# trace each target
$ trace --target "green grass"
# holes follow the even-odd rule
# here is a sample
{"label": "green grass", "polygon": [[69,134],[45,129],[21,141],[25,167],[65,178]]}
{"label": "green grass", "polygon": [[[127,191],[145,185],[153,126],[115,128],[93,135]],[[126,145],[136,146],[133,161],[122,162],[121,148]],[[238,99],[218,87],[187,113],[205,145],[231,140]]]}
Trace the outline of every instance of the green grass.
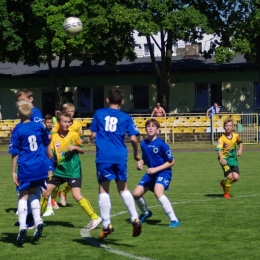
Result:
{"label": "green grass", "polygon": [[[18,220],[14,212],[17,205],[17,199],[14,185],[11,176],[11,163],[10,156],[0,156],[1,176],[0,192],[2,199],[0,203],[0,236],[1,259],[33,259],[37,260],[68,259],[91,259],[120,260],[124,259],[169,260],[175,259],[182,260],[241,260],[254,260],[260,258],[259,247],[260,243],[259,228],[259,185],[260,181],[259,168],[259,154],[253,151],[245,151],[239,162],[241,174],[241,179],[231,187],[232,199],[226,200],[222,198],[222,190],[219,183],[223,176],[214,151],[189,152],[190,148],[186,147],[187,151],[183,152],[181,147],[174,152],[176,164],[173,168],[173,179],[169,190],[166,194],[173,204],[175,212],[182,224],[179,228],[168,229],[169,220],[152,193],[147,193],[146,198],[148,204],[154,215],[143,226],[143,233],[137,238],[132,237],[132,227],[128,222],[129,216],[123,203],[116,190],[115,184],[111,183],[112,221],[116,231],[101,242],[97,239],[100,232],[100,228],[90,232],[91,238],[83,239],[79,231],[88,223],[89,219],[69,194],[67,207],[56,210],[54,216],[43,218],[46,225],[42,237],[37,244],[33,244],[31,239],[33,232],[29,229],[26,242],[22,248],[17,248],[15,244],[18,228],[12,225]],[[83,172],[83,181],[82,194],[89,199],[94,209],[99,213],[98,204],[97,184],[95,174],[94,154],[86,154],[82,156]],[[129,190],[133,190],[143,173],[135,170],[135,163],[130,154],[129,163]],[[212,146],[206,149],[215,150]]]}

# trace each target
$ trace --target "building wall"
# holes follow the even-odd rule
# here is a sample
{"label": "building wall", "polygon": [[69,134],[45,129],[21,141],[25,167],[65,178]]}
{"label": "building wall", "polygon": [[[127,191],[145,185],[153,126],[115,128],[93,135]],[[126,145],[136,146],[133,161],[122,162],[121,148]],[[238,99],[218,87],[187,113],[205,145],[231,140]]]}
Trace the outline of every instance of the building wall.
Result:
{"label": "building wall", "polygon": [[[225,112],[244,113],[253,112],[254,96],[254,81],[258,81],[258,76],[257,71],[227,71],[220,72],[196,72],[174,73],[170,76],[172,84],[170,92],[170,113],[187,113],[194,110],[195,100],[195,83],[222,83],[222,102]],[[125,96],[125,101],[121,108],[124,111],[130,111],[132,107],[132,102],[131,85],[149,85],[149,94],[147,97],[149,100],[149,107],[151,111],[157,103],[157,91],[156,86],[157,80],[155,74],[151,73],[128,73],[128,74],[110,75],[106,74],[97,76],[93,75],[81,76],[71,76],[66,91],[73,93],[73,102],[77,111],[78,105],[78,88],[86,86],[104,86],[104,107],[106,107],[106,102],[105,98],[108,92],[111,87],[119,87],[123,89]],[[34,105],[42,110],[42,93],[51,91],[50,82],[49,77],[19,77],[10,79],[1,79],[0,96],[1,111],[4,119],[11,119],[16,118],[16,113],[15,104],[17,91],[22,88],[27,88],[32,90],[34,94]]]}

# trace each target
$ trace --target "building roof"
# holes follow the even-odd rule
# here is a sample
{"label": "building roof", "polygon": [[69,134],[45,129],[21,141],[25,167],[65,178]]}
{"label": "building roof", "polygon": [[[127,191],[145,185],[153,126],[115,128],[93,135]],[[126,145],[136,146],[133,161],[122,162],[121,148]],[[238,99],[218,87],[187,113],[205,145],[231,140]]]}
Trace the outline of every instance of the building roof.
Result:
{"label": "building roof", "polygon": [[[150,57],[144,57],[142,58],[138,58],[133,62],[128,61],[126,59],[120,62],[113,68],[106,68],[103,63],[92,65],[82,63],[82,61],[76,60],[73,61],[70,66],[70,74],[73,75],[96,74],[115,73],[154,73],[154,68],[151,62]],[[212,59],[205,59],[200,56],[198,57],[192,57],[172,56],[172,72],[183,71],[202,71],[238,69],[256,69],[256,65],[253,63],[247,62],[242,54],[235,57],[230,63],[218,64]],[[32,76],[49,76],[48,64],[41,64],[40,67],[36,66],[27,66],[21,61],[16,64],[12,63],[0,63],[0,77],[8,77],[25,76],[23,75]],[[58,61],[53,59],[52,64],[54,68],[58,65]],[[160,57],[155,57],[160,67]]]}

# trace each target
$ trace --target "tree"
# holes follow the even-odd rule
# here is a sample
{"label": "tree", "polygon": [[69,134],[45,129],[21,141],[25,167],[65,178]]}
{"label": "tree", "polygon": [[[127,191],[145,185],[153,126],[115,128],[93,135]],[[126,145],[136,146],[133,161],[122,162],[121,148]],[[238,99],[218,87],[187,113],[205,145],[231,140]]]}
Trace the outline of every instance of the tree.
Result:
{"label": "tree", "polygon": [[[210,32],[206,16],[202,14],[191,5],[181,0],[177,1],[165,0],[167,1],[149,0],[138,0],[139,15],[139,19],[135,27],[139,34],[146,37],[152,63],[154,67],[158,80],[157,90],[158,96],[158,100],[163,106],[168,113],[169,109],[169,100],[171,81],[172,49],[172,45],[179,40],[184,40],[185,42],[196,43],[196,40],[202,39],[204,32]],[[160,34],[160,42],[154,42],[161,51],[161,66],[156,60],[154,56],[151,40],[155,34]]]}
{"label": "tree", "polygon": [[[71,0],[67,1],[59,0],[2,0],[3,13],[5,17],[0,24],[0,28],[4,41],[1,45],[0,58],[5,61],[17,62],[22,59],[28,66],[39,65],[44,62],[48,64],[52,85],[56,95],[56,106],[61,107],[62,97],[68,82],[69,72],[69,67],[72,60],[77,59],[87,62],[93,60],[96,62],[105,61],[106,66],[114,66],[116,62],[126,58],[132,61],[135,59],[134,46],[134,41],[131,24],[132,26],[133,1],[125,0],[119,3],[109,0],[105,1],[99,0],[88,1],[84,0]],[[62,27],[63,21],[69,16],[75,16],[80,18],[83,24],[83,31],[75,37],[71,38],[67,36]],[[55,56],[59,59],[58,65],[55,69],[51,63]]]}

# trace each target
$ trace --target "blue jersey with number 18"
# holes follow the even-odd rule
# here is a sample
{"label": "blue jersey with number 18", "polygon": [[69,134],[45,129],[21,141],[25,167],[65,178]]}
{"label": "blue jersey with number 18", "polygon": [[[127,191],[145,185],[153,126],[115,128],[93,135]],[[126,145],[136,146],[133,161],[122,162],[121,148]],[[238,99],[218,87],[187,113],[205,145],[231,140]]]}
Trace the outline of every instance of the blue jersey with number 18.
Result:
{"label": "blue jersey with number 18", "polygon": [[118,109],[108,108],[100,109],[96,112],[90,128],[91,131],[96,133],[95,141],[96,147],[96,163],[101,163],[124,164],[127,162],[127,149],[124,142],[126,133],[130,136],[139,135],[139,131],[135,125],[133,119],[127,114],[123,112]]}
{"label": "blue jersey with number 18", "polygon": [[29,122],[25,123],[21,123],[17,124],[12,133],[9,148],[9,153],[14,155],[18,155],[18,159],[17,163],[18,167],[18,178],[19,182],[23,182],[37,180],[45,178],[48,176],[48,172],[49,160],[46,153],[46,148],[49,144],[50,141],[48,137],[48,133],[42,124],[37,123],[33,122]]}

